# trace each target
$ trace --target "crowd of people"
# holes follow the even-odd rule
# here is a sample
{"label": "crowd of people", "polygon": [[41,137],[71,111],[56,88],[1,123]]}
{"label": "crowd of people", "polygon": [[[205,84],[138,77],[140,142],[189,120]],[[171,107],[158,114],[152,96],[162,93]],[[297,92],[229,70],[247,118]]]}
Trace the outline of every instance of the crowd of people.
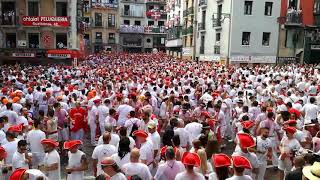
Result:
{"label": "crowd of people", "polygon": [[[189,62],[159,53],[142,54],[111,53],[102,55],[92,55],[75,67],[57,65],[37,66],[17,65],[13,66],[5,65],[1,66],[0,83],[0,170],[0,179],[8,180],[38,180],[42,179],[55,180],[64,178],[78,180],[84,179],[87,172],[92,165],[92,175],[95,179],[130,180],[200,180],[204,179],[215,180],[260,180],[267,179],[266,170],[273,172],[278,180],[310,179],[320,179],[320,163],[319,159],[320,143],[318,115],[319,116],[320,71],[312,65],[293,64],[280,66],[272,65],[246,66],[228,66],[207,62]],[[86,148],[93,149],[92,154],[88,154]],[[63,159],[68,159],[64,166]]]}

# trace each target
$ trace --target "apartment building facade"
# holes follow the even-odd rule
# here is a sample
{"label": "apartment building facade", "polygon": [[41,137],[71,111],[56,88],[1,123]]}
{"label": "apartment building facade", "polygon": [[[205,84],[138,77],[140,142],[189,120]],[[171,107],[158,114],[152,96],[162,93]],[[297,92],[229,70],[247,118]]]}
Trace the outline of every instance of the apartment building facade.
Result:
{"label": "apartment building facade", "polygon": [[120,17],[119,20],[119,43],[120,51],[131,52],[152,52],[155,48],[159,51],[165,51],[165,44],[166,32],[165,23],[167,16],[165,9],[166,1],[164,0],[120,0],[120,4],[119,13]]}
{"label": "apartment building facade", "polygon": [[[76,57],[70,50],[78,50],[82,52],[84,48],[83,37],[82,33],[84,29],[81,19],[82,15],[82,3],[79,1],[57,0],[2,0],[0,3],[0,47],[1,49],[0,56],[13,58],[39,58],[66,59]],[[50,49],[53,50],[57,49],[61,51],[46,52]]]}

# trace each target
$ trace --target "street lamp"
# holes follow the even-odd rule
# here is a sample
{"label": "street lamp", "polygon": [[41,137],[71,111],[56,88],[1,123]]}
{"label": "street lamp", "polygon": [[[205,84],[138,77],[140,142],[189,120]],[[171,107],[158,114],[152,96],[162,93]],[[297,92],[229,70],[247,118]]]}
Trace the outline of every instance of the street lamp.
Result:
{"label": "street lamp", "polygon": [[213,13],[212,18],[213,27],[220,27],[222,23],[223,23],[225,19],[229,19],[229,25],[228,44],[228,48],[227,57],[226,66],[230,65],[229,64],[230,53],[230,49],[231,45],[230,46],[231,32],[231,17],[229,13]]}

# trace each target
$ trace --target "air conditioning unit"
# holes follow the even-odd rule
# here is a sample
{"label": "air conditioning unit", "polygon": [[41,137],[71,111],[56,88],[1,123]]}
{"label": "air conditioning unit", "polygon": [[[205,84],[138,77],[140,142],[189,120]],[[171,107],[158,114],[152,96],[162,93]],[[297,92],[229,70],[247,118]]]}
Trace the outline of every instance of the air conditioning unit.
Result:
{"label": "air conditioning unit", "polygon": [[18,46],[21,47],[26,47],[27,45],[27,44],[26,40],[18,40]]}

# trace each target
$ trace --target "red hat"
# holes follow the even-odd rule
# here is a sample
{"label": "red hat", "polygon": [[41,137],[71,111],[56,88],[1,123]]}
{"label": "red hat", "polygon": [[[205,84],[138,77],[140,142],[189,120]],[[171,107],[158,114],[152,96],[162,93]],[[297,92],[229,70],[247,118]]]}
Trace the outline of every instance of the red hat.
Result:
{"label": "red hat", "polygon": [[148,136],[148,134],[143,130],[137,130],[133,132],[133,135],[137,137],[147,138]]}
{"label": "red hat", "polygon": [[182,163],[185,165],[190,165],[199,167],[201,162],[199,155],[196,153],[185,152],[182,157]]}
{"label": "red hat", "polygon": [[41,142],[41,144],[46,144],[51,145],[55,147],[58,147],[59,145],[59,143],[54,140],[50,139],[43,139]]}
{"label": "red hat", "polygon": [[248,129],[252,128],[255,124],[255,122],[251,120],[249,121],[242,121],[241,124],[244,129]]}
{"label": "red hat", "polygon": [[239,168],[252,169],[252,167],[250,161],[245,157],[238,155],[234,156],[232,156],[232,158],[233,166]]}
{"label": "red hat", "polygon": [[1,146],[0,147],[0,156],[4,158],[6,158],[7,157],[7,153],[5,149]]}
{"label": "red hat", "polygon": [[68,150],[74,147],[74,146],[81,145],[82,145],[82,141],[78,140],[69,140],[71,141],[66,141],[64,144],[64,149],[68,149]]}
{"label": "red hat", "polygon": [[248,148],[253,147],[255,146],[255,142],[253,138],[250,134],[244,133],[239,133],[237,134],[239,141],[240,147],[243,148]]}
{"label": "red hat", "polygon": [[[162,147],[160,152],[161,156],[165,156],[166,150],[167,150],[167,146],[163,146],[165,147]],[[177,148],[176,147],[173,148],[174,150],[175,155],[177,151]]]}
{"label": "red hat", "polygon": [[215,125],[217,121],[214,119],[207,119],[207,122],[210,127],[210,128],[214,128]]}
{"label": "red hat", "polygon": [[300,113],[297,109],[291,108],[287,111],[291,114],[295,114],[298,119],[300,117]]}
{"label": "red hat", "polygon": [[294,127],[297,123],[297,121],[295,120],[287,120],[289,121],[285,121],[284,124],[287,125],[294,125]]}
{"label": "red hat", "polygon": [[117,93],[116,96],[116,98],[121,99],[123,98],[123,94],[121,93]]}
{"label": "red hat", "polygon": [[98,99],[93,100],[94,103],[98,103],[101,102],[101,99],[98,98]]}
{"label": "red hat", "polygon": [[202,111],[201,114],[201,116],[203,116],[207,118],[210,118],[210,115],[208,111]]}
{"label": "red hat", "polygon": [[21,180],[22,177],[26,171],[26,169],[20,168],[18,169],[17,169],[13,172],[9,178],[9,180]]}
{"label": "red hat", "polygon": [[291,126],[287,126],[289,127],[285,127],[282,129],[288,133],[293,134],[296,132],[296,128]]}
{"label": "red hat", "polygon": [[222,153],[220,154],[216,154],[212,155],[212,161],[214,165],[214,167],[218,168],[219,167],[226,167],[231,166],[231,160],[226,154],[222,154]]}
{"label": "red hat", "polygon": [[12,125],[14,126],[10,126],[7,131],[12,132],[20,133],[22,131],[22,127],[24,126],[18,125]]}

